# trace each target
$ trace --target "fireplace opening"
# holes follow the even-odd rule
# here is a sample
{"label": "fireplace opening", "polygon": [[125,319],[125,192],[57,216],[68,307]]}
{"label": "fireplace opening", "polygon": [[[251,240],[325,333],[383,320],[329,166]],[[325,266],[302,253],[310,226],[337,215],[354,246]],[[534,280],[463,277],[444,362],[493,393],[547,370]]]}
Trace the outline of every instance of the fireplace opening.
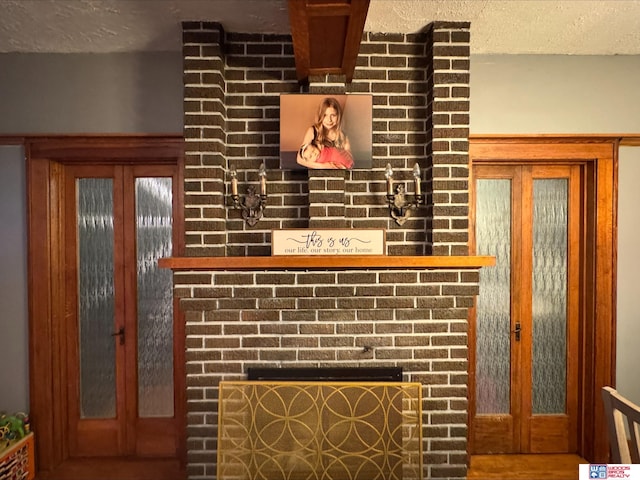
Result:
{"label": "fireplace opening", "polygon": [[304,368],[304,367],[283,367],[279,368],[248,368],[247,373],[247,379],[251,381],[311,381],[334,382],[402,382],[402,376],[403,372],[402,367],[329,367],[325,368],[319,367]]}

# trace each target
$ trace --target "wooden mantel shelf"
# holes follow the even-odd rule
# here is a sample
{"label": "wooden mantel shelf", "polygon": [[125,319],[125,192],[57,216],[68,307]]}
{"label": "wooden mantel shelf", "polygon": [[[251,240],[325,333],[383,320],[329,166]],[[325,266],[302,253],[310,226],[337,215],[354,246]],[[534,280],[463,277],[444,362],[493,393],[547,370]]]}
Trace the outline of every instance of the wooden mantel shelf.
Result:
{"label": "wooden mantel shelf", "polygon": [[159,259],[159,267],[177,270],[247,270],[270,269],[276,270],[289,269],[315,269],[326,270],[344,268],[366,269],[371,268],[416,268],[420,269],[477,268],[495,265],[495,257],[491,256],[413,256],[357,255],[335,256],[330,255],[296,256],[284,256],[221,257],[171,257]]}

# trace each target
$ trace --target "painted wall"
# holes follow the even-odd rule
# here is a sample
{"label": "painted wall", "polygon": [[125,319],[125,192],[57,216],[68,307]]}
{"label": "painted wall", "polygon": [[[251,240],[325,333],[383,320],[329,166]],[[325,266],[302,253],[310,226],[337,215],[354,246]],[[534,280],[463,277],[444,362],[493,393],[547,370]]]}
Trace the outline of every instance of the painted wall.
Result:
{"label": "painted wall", "polygon": [[638,114],[640,101],[640,56],[590,56],[483,55],[471,57],[470,78],[471,94],[471,134],[494,133],[640,133],[640,118]]}
{"label": "painted wall", "polygon": [[617,356],[616,360],[617,380],[617,389],[624,395],[633,400],[635,404],[640,404],[640,384],[637,371],[640,360],[640,352],[637,346],[637,341],[640,337],[640,309],[637,304],[640,291],[638,276],[640,269],[640,258],[638,254],[638,240],[640,236],[640,215],[637,210],[640,203],[640,190],[638,186],[640,179],[640,147],[622,147],[620,151],[619,164],[618,235],[617,326]]}
{"label": "painted wall", "polygon": [[80,133],[182,133],[182,61],[180,52],[156,53],[90,54],[0,54],[0,134]]}
{"label": "painted wall", "polygon": [[0,410],[12,413],[19,411],[27,411],[28,401],[28,384],[29,380],[28,367],[27,333],[28,328],[27,305],[27,278],[26,187],[26,174],[24,166],[24,149],[20,146],[0,146],[0,374]]}
{"label": "painted wall", "polygon": [[[180,53],[88,55],[0,54],[0,134],[35,133],[178,133],[182,131],[182,65]],[[640,133],[640,89],[640,56],[471,56],[471,133]],[[27,349],[26,325],[9,323],[5,315],[7,296],[0,298],[0,410],[23,410],[28,408]],[[633,285],[637,285],[635,269],[620,268],[618,282],[618,387],[640,404],[640,394],[635,369],[624,366],[640,364],[640,352],[633,344],[638,332],[637,308],[633,303]],[[635,186],[640,179],[640,149],[629,148],[621,160],[621,199],[638,192]],[[23,161],[21,151],[11,148],[3,151],[0,163],[3,200],[2,205],[24,204],[24,192],[4,188],[12,163]],[[634,257],[624,253],[625,243],[636,238],[635,200],[630,201],[634,209],[627,209],[627,199],[620,204],[620,257],[626,262]],[[0,278],[26,278],[24,254],[12,269],[0,268]],[[4,223],[0,223],[0,252],[10,248],[14,240],[6,237]],[[17,352],[1,347],[8,336]],[[13,316],[26,319],[26,303]]]}

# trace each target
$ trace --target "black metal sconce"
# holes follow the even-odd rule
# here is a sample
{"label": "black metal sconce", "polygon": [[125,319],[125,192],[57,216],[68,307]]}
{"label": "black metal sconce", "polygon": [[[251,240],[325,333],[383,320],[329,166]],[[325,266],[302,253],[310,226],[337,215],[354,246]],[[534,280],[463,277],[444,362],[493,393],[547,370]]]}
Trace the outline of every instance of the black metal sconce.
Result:
{"label": "black metal sconce", "polygon": [[390,216],[395,220],[398,225],[403,225],[408,218],[410,210],[425,202],[425,198],[421,191],[421,173],[419,165],[417,163],[414,165],[413,172],[415,193],[412,197],[406,193],[406,189],[404,184],[399,184],[394,190],[393,181],[393,171],[389,163],[385,170],[385,175],[387,183],[387,199],[389,206]]}
{"label": "black metal sconce", "polygon": [[235,169],[229,172],[231,179],[231,195],[234,207],[241,210],[241,214],[243,218],[249,226],[255,226],[262,216],[267,203],[266,184],[266,170],[263,162],[259,168],[260,188],[260,193],[257,194],[255,186],[251,185],[247,186],[247,193],[241,198],[238,192],[238,186],[237,173]]}

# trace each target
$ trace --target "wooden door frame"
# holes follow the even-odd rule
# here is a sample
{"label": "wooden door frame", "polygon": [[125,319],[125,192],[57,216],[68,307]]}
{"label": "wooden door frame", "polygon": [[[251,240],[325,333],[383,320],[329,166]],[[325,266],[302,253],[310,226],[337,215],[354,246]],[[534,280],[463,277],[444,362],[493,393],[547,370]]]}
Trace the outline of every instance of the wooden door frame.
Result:
{"label": "wooden door frame", "polygon": [[[474,183],[471,188],[470,205],[478,206],[478,181],[489,179],[509,183],[508,203],[511,211],[509,226],[510,236],[510,276],[508,288],[510,292],[510,333],[506,332],[510,339],[510,412],[474,414],[477,395],[470,397],[470,450],[475,454],[506,453],[552,453],[577,452],[578,405],[579,325],[581,286],[584,282],[581,274],[582,269],[579,259],[583,256],[582,197],[582,164],[517,163],[475,161],[473,171]],[[534,259],[533,254],[533,204],[535,180],[561,178],[566,180],[568,253],[567,262],[567,294],[566,366],[567,394],[564,415],[532,413],[533,338],[534,322],[532,305]],[[477,394],[476,381],[478,374],[473,368],[477,343],[477,310],[473,309],[470,320],[470,363],[474,381],[470,386]],[[477,254],[476,225],[477,208],[472,208],[470,212],[471,227],[470,234],[471,254]],[[522,325],[521,340],[514,337],[516,321]]]}
{"label": "wooden door frame", "polygon": [[[616,301],[617,221],[617,166],[619,141],[610,137],[560,136],[474,136],[470,138],[469,154],[472,178],[474,162],[495,163],[512,161],[520,163],[529,161],[555,163],[568,160],[585,165],[583,179],[589,194],[584,205],[584,227],[587,238],[593,238],[592,243],[585,243],[585,259],[581,261],[586,273],[585,286],[581,303],[585,323],[581,329],[579,383],[578,454],[592,462],[607,462],[609,455],[606,422],[600,391],[605,385],[615,385]],[[475,402],[470,397],[470,412]],[[470,387],[476,379],[470,375]]]}
{"label": "wooden door frame", "polygon": [[[137,164],[141,163],[176,164],[178,174],[176,219],[174,217],[174,253],[182,252],[184,248],[183,170],[184,164],[184,146],[182,137],[165,135],[119,136],[68,136],[30,137],[24,141],[27,164],[29,327],[30,413],[33,430],[38,433],[36,450],[38,470],[46,474],[61,466],[68,457],[66,414],[67,405],[66,386],[67,381],[64,358],[68,337],[62,329],[67,307],[64,302],[66,285],[64,279],[64,232],[62,227],[65,223],[63,204],[63,180],[65,164],[89,162]],[[186,400],[184,346],[184,323],[176,300],[174,300],[174,343],[176,391],[175,415],[185,421],[177,421],[179,444],[178,459],[182,465],[186,465]]]}

